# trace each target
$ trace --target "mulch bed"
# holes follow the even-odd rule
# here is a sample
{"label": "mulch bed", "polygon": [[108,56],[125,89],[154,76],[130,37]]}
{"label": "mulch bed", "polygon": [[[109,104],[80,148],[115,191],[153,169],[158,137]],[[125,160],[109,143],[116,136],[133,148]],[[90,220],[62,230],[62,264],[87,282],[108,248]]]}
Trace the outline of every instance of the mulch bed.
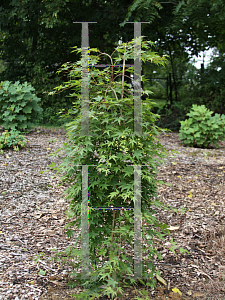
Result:
{"label": "mulch bed", "polygon": [[[37,264],[32,260],[39,252],[52,257],[51,249],[64,250],[75,241],[66,237],[64,227],[67,222],[65,212],[68,206],[62,195],[66,186],[58,186],[59,178],[53,178],[54,174],[48,166],[52,162],[59,162],[61,156],[55,157],[47,156],[62,146],[66,139],[65,132],[61,130],[53,130],[37,128],[25,136],[29,141],[24,149],[17,152],[9,149],[0,154],[0,300],[45,299],[72,299],[71,292],[76,293],[77,289],[71,290],[67,288],[66,283],[71,267],[67,265],[62,266],[58,263],[41,258]],[[159,170],[158,179],[171,184],[159,186],[158,192],[162,201],[179,210],[183,206],[186,210],[183,214],[178,214],[161,209],[155,211],[158,218],[170,226],[170,234],[162,241],[158,241],[158,249],[162,254],[162,259],[154,262],[157,269],[161,271],[161,276],[166,282],[166,287],[159,287],[153,291],[149,291],[149,299],[225,299],[225,229],[224,225],[225,211],[224,183],[225,171],[225,142],[220,142],[220,149],[200,149],[183,147],[178,138],[178,133],[169,133],[160,136],[160,142],[168,149],[170,154]],[[138,294],[134,288],[124,288],[124,294],[122,299],[134,299]],[[176,242],[178,246],[188,250],[188,253],[182,254],[176,249],[176,256],[170,251],[171,239]],[[172,291],[175,287],[182,292],[182,296]],[[171,150],[177,150],[179,153],[172,153]],[[39,269],[45,272],[39,275]]]}

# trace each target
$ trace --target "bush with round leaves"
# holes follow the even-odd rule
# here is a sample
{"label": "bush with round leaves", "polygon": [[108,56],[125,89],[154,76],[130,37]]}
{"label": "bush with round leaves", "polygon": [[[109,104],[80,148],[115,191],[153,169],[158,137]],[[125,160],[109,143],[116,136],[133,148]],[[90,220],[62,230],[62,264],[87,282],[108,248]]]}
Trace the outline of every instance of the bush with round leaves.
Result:
{"label": "bush with round leaves", "polygon": [[187,146],[191,147],[195,147],[208,148],[210,144],[213,144],[217,149],[219,146],[217,142],[221,140],[225,139],[225,115],[216,114],[212,116],[213,112],[208,109],[203,105],[199,106],[193,103],[191,111],[186,115],[190,117],[184,121],[180,121],[181,125],[179,133],[179,137],[182,142]]}
{"label": "bush with round leaves", "polygon": [[5,130],[0,137],[0,152],[3,153],[3,150],[1,149],[7,148],[11,148],[11,147],[16,151],[18,151],[20,147],[25,147],[25,145],[27,141],[24,137],[19,131],[15,130],[10,130],[12,131]]}
{"label": "bush with round leaves", "polygon": [[33,93],[35,90],[31,85],[26,82],[22,84],[19,83],[19,81],[13,83],[9,81],[2,81],[0,84],[0,125],[2,125],[4,129],[15,129],[19,130],[29,128],[31,128],[37,119],[38,115],[42,112],[42,108],[40,107],[38,103],[41,100]]}

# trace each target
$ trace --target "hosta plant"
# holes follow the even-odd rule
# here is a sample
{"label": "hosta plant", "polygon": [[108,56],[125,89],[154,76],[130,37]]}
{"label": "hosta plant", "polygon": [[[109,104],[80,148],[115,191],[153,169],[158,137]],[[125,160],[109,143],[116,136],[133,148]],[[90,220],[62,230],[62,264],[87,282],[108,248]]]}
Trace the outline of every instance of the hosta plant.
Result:
{"label": "hosta plant", "polygon": [[37,97],[34,92],[35,90],[31,85],[26,82],[22,84],[19,83],[19,81],[13,83],[9,81],[2,81],[0,84],[0,125],[2,125],[4,129],[15,129],[19,130],[29,128],[31,128],[33,123],[35,123],[38,116],[42,111],[42,109],[39,105],[40,98]]}
{"label": "hosta plant", "polygon": [[[166,57],[160,57],[155,53],[151,51],[151,42],[145,41],[139,39],[124,43],[117,47],[111,56],[96,49],[89,49],[89,66],[99,63],[103,55],[110,65],[122,64],[124,67],[89,68],[89,135],[82,135],[81,118],[81,81],[82,59],[74,63],[63,65],[59,72],[69,72],[70,81],[56,88],[52,94],[68,88],[72,89],[71,95],[74,99],[73,109],[69,112],[75,116],[73,120],[66,125],[68,141],[61,149],[63,156],[63,162],[58,166],[52,163],[52,168],[62,175],[62,183],[70,184],[66,192],[66,197],[70,203],[67,217],[73,219],[67,225],[67,234],[76,241],[73,247],[68,247],[66,251],[58,254],[58,258],[71,263],[73,267],[71,286],[84,285],[84,291],[76,295],[76,299],[93,299],[103,294],[113,298],[123,294],[122,286],[135,283],[132,269],[133,263],[134,211],[125,209],[134,206],[134,165],[141,165],[142,224],[148,223],[148,227],[144,226],[142,236],[147,245],[142,245],[143,281],[149,286],[153,287],[155,283],[154,277],[156,273],[152,260],[159,255],[154,244],[156,238],[162,239],[167,232],[167,226],[159,222],[154,214],[154,207],[160,207],[161,203],[157,193],[157,185],[160,183],[156,180],[157,168],[167,154],[166,149],[159,143],[157,136],[161,130],[154,124],[159,116],[151,113],[151,105],[143,105],[142,112],[142,135],[135,134],[133,130],[133,89],[124,81],[125,67],[125,59],[138,59],[141,53],[142,60],[164,65],[166,61]],[[75,239],[77,228],[81,228],[82,182],[82,165],[88,165],[89,203],[89,237],[90,257],[89,278],[83,278],[80,273],[81,255],[86,249],[78,249],[81,233]],[[134,54],[134,45],[138,41],[143,46],[138,55]],[[133,73],[135,68],[129,67],[126,71]],[[83,49],[75,49],[79,54]],[[107,209],[93,209],[102,207]]]}
{"label": "hosta plant", "polygon": [[0,137],[0,152],[3,153],[3,151],[2,149],[11,147],[16,151],[18,151],[20,147],[25,147],[25,145],[27,141],[24,137],[19,131],[15,130],[10,130],[12,131],[5,130]]}
{"label": "hosta plant", "polygon": [[213,112],[208,109],[203,105],[200,106],[193,104],[191,111],[186,115],[190,117],[184,121],[180,121],[181,125],[179,133],[179,137],[182,142],[187,146],[192,147],[196,147],[207,148],[212,143],[217,149],[219,146],[217,142],[225,138],[225,115],[216,114],[212,116]]}

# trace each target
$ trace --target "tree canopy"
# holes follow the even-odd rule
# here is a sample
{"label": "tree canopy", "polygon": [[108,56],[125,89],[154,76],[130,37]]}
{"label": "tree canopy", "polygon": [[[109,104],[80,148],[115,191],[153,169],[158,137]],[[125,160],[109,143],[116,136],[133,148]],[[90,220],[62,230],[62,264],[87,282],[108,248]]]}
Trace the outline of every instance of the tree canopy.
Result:
{"label": "tree canopy", "polygon": [[150,24],[142,24],[142,34],[149,40],[153,41],[159,54],[168,54],[170,58],[170,72],[176,75],[183,76],[186,71],[180,67],[188,63],[191,56],[198,55],[201,51],[215,46],[222,55],[224,51],[225,19],[225,9],[222,0],[171,0],[166,1],[146,0],[126,0],[122,2],[118,0],[109,1],[97,0],[57,0],[53,1],[47,0],[2,0],[0,8],[0,26],[1,30],[0,41],[0,53],[1,59],[5,65],[5,69],[1,74],[1,80],[22,81],[28,81],[34,86],[38,94],[42,99],[42,106],[48,108],[53,105],[58,108],[70,105],[70,101],[59,98],[48,97],[43,91],[49,91],[60,81],[66,80],[67,76],[59,78],[55,73],[63,63],[69,61],[75,61],[79,58],[71,51],[73,46],[81,46],[81,25],[73,23],[82,21],[97,22],[89,25],[89,45],[98,49],[110,53],[120,39],[125,43],[133,38],[133,25],[124,23],[128,21],[146,21]]}

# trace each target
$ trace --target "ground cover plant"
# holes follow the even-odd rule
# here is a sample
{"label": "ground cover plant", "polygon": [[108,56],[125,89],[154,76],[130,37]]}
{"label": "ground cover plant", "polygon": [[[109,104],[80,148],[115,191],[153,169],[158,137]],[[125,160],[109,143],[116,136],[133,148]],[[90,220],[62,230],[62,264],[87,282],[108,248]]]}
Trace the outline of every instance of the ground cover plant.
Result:
{"label": "ground cover plant", "polygon": [[12,131],[5,130],[0,137],[0,153],[3,153],[3,149],[12,147],[15,151],[18,151],[20,147],[25,147],[25,145],[27,141],[24,137],[20,132],[16,130],[10,130]]}
{"label": "ground cover plant", "polygon": [[24,129],[31,128],[33,123],[35,123],[37,119],[39,114],[42,113],[42,109],[39,105],[40,99],[33,93],[35,90],[31,85],[26,82],[20,85],[19,81],[14,83],[9,81],[2,81],[0,84],[0,125],[2,125],[4,129],[15,129],[20,130]]}
{"label": "ground cover plant", "polygon": [[[134,136],[133,131],[133,92],[124,80],[126,59],[137,59],[140,52],[134,55],[135,42],[142,46],[141,55],[143,61],[150,60],[157,64],[165,64],[167,58],[161,57],[150,50],[152,43],[138,39],[117,47],[111,56],[96,49],[90,49],[89,64],[93,65],[99,62],[101,55],[105,55],[111,66],[122,62],[123,66],[122,70],[109,67],[102,70],[90,69],[89,85],[90,101],[89,114],[91,135],[86,136],[80,134],[81,126],[81,113],[71,122],[66,125],[68,133],[68,141],[61,150],[65,153],[64,161],[60,166],[56,166],[56,170],[63,175],[62,182],[68,182],[72,185],[67,191],[67,197],[71,202],[68,212],[68,217],[77,219],[68,224],[68,235],[73,237],[73,229],[75,225],[81,228],[81,171],[79,165],[97,165],[88,169],[89,187],[89,208],[103,207],[110,208],[131,207],[134,200],[134,171],[132,165],[146,165],[150,168],[143,167],[142,174],[142,218],[150,224],[150,228],[143,234],[149,244],[148,248],[142,248],[142,257],[148,257],[149,261],[143,268],[143,280],[147,281],[147,286],[155,286],[155,271],[154,266],[151,262],[154,256],[159,254],[154,248],[153,237],[163,238],[166,232],[166,225],[159,222],[153,215],[153,206],[161,206],[160,202],[156,195],[158,183],[155,178],[157,166],[166,154],[166,150],[160,144],[157,139],[160,130],[154,124],[158,116],[152,113],[150,105],[143,105],[143,123],[144,135]],[[114,298],[122,295],[121,283],[126,284],[131,284],[135,283],[132,270],[132,256],[127,256],[121,241],[127,241],[131,246],[133,237],[133,210],[122,210],[122,215],[118,209],[98,210],[93,209],[89,214],[89,230],[91,266],[89,270],[90,278],[83,278],[78,271],[80,267],[80,258],[82,249],[69,248],[63,255],[74,259],[76,256],[78,262],[73,264],[75,280],[70,284],[73,286],[79,283],[85,287],[85,291],[79,295],[81,299],[103,295],[107,295]],[[81,72],[82,60],[72,64],[65,64],[59,72],[70,70],[70,81],[56,88],[56,92],[70,87],[75,91],[71,94],[75,99],[71,113],[77,113],[81,105]],[[135,68],[131,67],[125,71],[133,72]],[[75,49],[79,53],[83,49]],[[80,241],[81,234],[76,244]],[[145,91],[147,95],[151,91]],[[130,166],[125,162],[130,162]]]}

